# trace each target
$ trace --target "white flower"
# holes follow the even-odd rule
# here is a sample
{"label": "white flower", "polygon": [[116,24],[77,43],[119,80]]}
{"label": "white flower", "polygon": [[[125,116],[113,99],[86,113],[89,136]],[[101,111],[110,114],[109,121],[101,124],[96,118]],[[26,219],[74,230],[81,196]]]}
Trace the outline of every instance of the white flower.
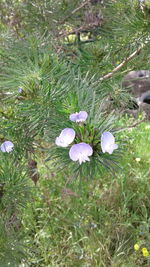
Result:
{"label": "white flower", "polygon": [[135,160],[138,162],[142,161],[141,160],[141,158],[136,158]]}
{"label": "white flower", "polygon": [[80,111],[79,113],[77,112],[70,115],[69,119],[72,121],[78,122],[82,122],[86,121],[86,120],[88,116],[87,112],[85,111]]}
{"label": "white flower", "polygon": [[108,152],[110,154],[112,154],[114,150],[118,148],[118,146],[119,145],[115,144],[115,139],[113,135],[109,132],[104,132],[101,137],[101,145],[102,151],[103,153]]}
{"label": "white flower", "polygon": [[12,151],[14,147],[14,144],[10,141],[4,141],[6,142],[2,143],[0,148],[2,152],[8,152],[8,153]]}
{"label": "white flower", "polygon": [[75,131],[71,128],[66,128],[62,130],[59,136],[59,137],[56,138],[55,143],[56,145],[62,147],[66,147],[74,141],[75,135]]}
{"label": "white flower", "polygon": [[86,161],[90,161],[89,156],[91,156],[93,154],[93,150],[91,146],[89,144],[83,143],[78,143],[80,144],[75,144],[70,148],[69,155],[70,159],[74,161],[78,161],[79,160],[80,165],[81,163]]}

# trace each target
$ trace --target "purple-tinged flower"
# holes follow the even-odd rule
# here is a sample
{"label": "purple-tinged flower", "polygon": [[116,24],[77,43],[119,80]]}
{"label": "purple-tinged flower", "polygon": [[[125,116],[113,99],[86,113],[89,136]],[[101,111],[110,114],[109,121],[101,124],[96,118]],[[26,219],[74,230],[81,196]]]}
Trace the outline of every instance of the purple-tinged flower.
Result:
{"label": "purple-tinged flower", "polygon": [[18,88],[18,93],[22,93],[23,92],[23,88],[21,87]]}
{"label": "purple-tinged flower", "polygon": [[82,122],[86,121],[86,120],[88,116],[87,112],[85,111],[80,111],[79,113],[77,112],[70,115],[69,119],[72,121],[78,122]]}
{"label": "purple-tinged flower", "polygon": [[2,152],[8,152],[8,153],[12,151],[14,147],[14,144],[10,141],[4,141],[6,142],[2,143],[0,148]]}
{"label": "purple-tinged flower", "polygon": [[71,128],[66,128],[62,130],[59,136],[59,137],[56,138],[55,143],[56,145],[62,147],[66,147],[74,141],[75,135],[75,131]]}
{"label": "purple-tinged flower", "polygon": [[91,146],[89,144],[83,143],[78,143],[80,144],[75,144],[70,148],[69,155],[70,159],[74,161],[78,161],[79,160],[80,165],[81,163],[86,161],[90,161],[89,156],[91,156],[93,154],[93,150]]}
{"label": "purple-tinged flower", "polygon": [[108,152],[110,154],[112,154],[114,150],[118,148],[118,146],[119,145],[115,144],[115,139],[113,135],[109,132],[104,132],[101,137],[101,145],[102,151],[103,153]]}

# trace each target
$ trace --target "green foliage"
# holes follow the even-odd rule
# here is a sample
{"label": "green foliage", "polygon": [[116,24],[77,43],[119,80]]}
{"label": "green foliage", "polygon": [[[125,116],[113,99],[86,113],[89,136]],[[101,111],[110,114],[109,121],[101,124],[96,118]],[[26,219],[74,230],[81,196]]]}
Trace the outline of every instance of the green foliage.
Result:
{"label": "green foliage", "polygon": [[[15,212],[20,206],[24,206],[25,204],[30,191],[28,182],[27,175],[23,169],[19,162],[19,157],[16,162],[16,160],[12,159],[13,155],[6,155],[4,154],[3,158],[1,155],[1,169],[0,173],[1,193],[1,207],[5,212],[6,208],[8,212],[11,213]],[[16,168],[13,167],[16,166]]]}
{"label": "green foliage", "polygon": [[[29,39],[29,43],[21,43],[25,48],[21,54],[22,50],[17,49],[18,53],[12,48],[11,58],[2,71],[8,74],[2,77],[2,88],[6,90],[9,88],[12,92],[11,98],[6,99],[6,103],[15,101],[16,106],[13,112],[11,120],[4,120],[5,127],[3,133],[10,128],[9,132],[17,142],[21,151],[33,153],[34,149],[41,146],[41,140],[49,142],[50,159],[59,157],[59,165],[63,167],[67,164],[68,166],[70,160],[65,150],[62,154],[62,149],[58,148],[54,144],[54,150],[52,146],[59,131],[66,127],[74,127],[69,120],[69,115],[75,111],[86,110],[89,115],[89,122],[84,132],[80,133],[81,127],[75,127],[78,134],[83,136],[74,142],[86,142],[92,145],[95,152],[93,160],[91,160],[91,166],[85,163],[86,168],[80,167],[84,176],[94,176],[101,164],[108,168],[113,170],[113,165],[116,164],[115,155],[110,157],[100,152],[100,137],[103,131],[113,129],[111,117],[104,113],[102,107],[98,100],[99,94],[99,86],[94,77],[89,77],[88,73],[84,78],[78,69],[73,70],[71,67],[62,62],[56,57],[50,54],[45,45],[40,46],[40,40]],[[21,88],[20,96],[15,90]],[[78,172],[78,166],[74,165],[74,172],[76,168]],[[104,90],[102,87],[101,94]],[[17,63],[17,69],[15,67]]]}
{"label": "green foliage", "polygon": [[24,258],[26,254],[24,245],[23,240],[23,236],[21,231],[22,227],[21,219],[22,209],[26,208],[27,202],[31,200],[31,187],[27,173],[27,171],[23,165],[18,157],[17,153],[9,154],[4,154],[3,155],[1,151],[0,158],[0,167],[1,165],[0,174],[0,208],[1,212],[0,221],[0,260],[1,266],[10,266],[8,265],[18,266],[19,262]]}
{"label": "green foliage", "polygon": [[[137,0],[101,1],[90,0],[88,4],[82,0],[38,1],[15,0],[9,1],[2,0],[0,4],[1,14],[0,29],[1,33],[0,44],[0,117],[1,121],[0,130],[0,145],[7,140],[14,142],[14,150],[10,153],[0,151],[0,266],[4,267],[11,266],[21,267],[26,266],[114,266],[118,267],[135,266],[149,266],[150,258],[142,256],[141,249],[144,245],[150,253],[149,243],[150,239],[149,226],[150,219],[149,208],[150,204],[149,179],[149,123],[144,123],[130,130],[118,130],[134,123],[134,119],[123,115],[131,100],[129,92],[122,87],[122,78],[128,71],[136,69],[150,69],[149,46],[149,15],[148,8],[141,6]],[[70,147],[64,148],[55,146],[55,139],[65,127],[73,128],[76,133],[74,143],[86,142],[91,145],[94,151],[90,161],[80,165],[71,161],[68,155]],[[110,154],[101,152],[100,136],[105,131],[110,131],[115,134],[116,141],[119,145],[119,149]],[[85,110],[88,114],[88,120],[82,125],[69,120],[69,114]],[[124,62],[123,66],[108,79],[103,79],[104,75],[110,72]],[[130,61],[124,61],[143,44],[141,52]],[[137,242],[141,245],[139,253],[134,251],[134,246]],[[39,179],[37,183],[34,179],[36,174]]]}
{"label": "green foliage", "polygon": [[[35,201],[29,205],[24,215],[23,219],[28,247],[30,253],[29,262],[29,266],[33,264],[42,266],[46,265],[83,266],[106,266],[110,265],[123,266],[144,266],[149,266],[149,258],[144,258],[140,253],[139,257],[134,250],[134,244],[145,239],[145,246],[149,249],[148,243],[149,237],[149,188],[147,185],[149,182],[149,175],[147,158],[144,154],[147,149],[147,140],[143,138],[143,133],[148,134],[147,124],[146,123],[133,130],[120,133],[120,138],[126,138],[129,140],[126,152],[122,163],[124,171],[113,177],[105,171],[91,182],[91,180],[82,180],[81,184],[77,181],[72,182],[72,177],[68,177],[68,173],[65,169],[63,174],[56,172],[52,174],[52,167],[48,165],[47,171],[42,163],[40,163],[40,172],[43,177],[48,177],[40,180],[40,186],[35,197]],[[138,155],[138,149],[137,142],[142,139],[143,156],[140,162],[135,161]],[[119,121],[120,126],[128,123],[129,118],[124,118],[123,121]],[[33,223],[31,228],[28,227],[30,219]],[[141,236],[141,231],[144,231],[144,236]]]}
{"label": "green foliage", "polygon": [[[3,221],[1,218],[0,223],[0,262],[2,267],[10,266],[12,265],[16,267],[20,265],[19,264],[23,257],[24,258],[25,258],[24,247],[22,240],[23,237],[20,235],[18,234],[16,237],[16,231],[10,226],[11,222],[9,222]],[[12,220],[14,219],[13,217]]]}

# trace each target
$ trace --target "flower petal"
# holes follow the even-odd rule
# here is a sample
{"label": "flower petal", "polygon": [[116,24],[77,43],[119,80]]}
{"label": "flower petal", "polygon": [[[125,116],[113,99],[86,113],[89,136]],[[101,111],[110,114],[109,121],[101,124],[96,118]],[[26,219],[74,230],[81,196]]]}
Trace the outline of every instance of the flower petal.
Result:
{"label": "flower petal", "polygon": [[114,150],[118,148],[118,146],[119,145],[115,144],[115,139],[113,135],[109,132],[104,132],[101,137],[101,145],[102,151],[103,153],[108,152],[110,154],[112,154]]}
{"label": "flower petal", "polygon": [[4,141],[6,142],[2,143],[0,148],[2,152],[8,152],[8,153],[12,151],[14,147],[14,144],[10,141]]}
{"label": "flower petal", "polygon": [[69,144],[73,142],[75,137],[75,133],[74,129],[70,128],[66,128],[63,130],[62,131],[60,135],[60,137],[62,140],[66,140],[64,141]]}
{"label": "flower petal", "polygon": [[109,143],[113,144],[115,141],[115,139],[113,135],[109,132],[104,132],[101,137],[101,142],[105,143]]}
{"label": "flower petal", "polygon": [[86,111],[80,111],[78,115],[78,121],[79,121],[83,122],[87,119],[88,115]]}
{"label": "flower petal", "polygon": [[21,87],[18,88],[18,93],[22,93],[23,92],[23,88]]}
{"label": "flower petal", "polygon": [[79,160],[80,165],[81,163],[86,161],[90,161],[89,157],[87,156],[91,156],[93,154],[93,150],[91,146],[89,144],[83,143],[78,143],[80,144],[75,144],[70,148],[69,155],[70,159],[74,161],[78,161]]}
{"label": "flower petal", "polygon": [[66,147],[74,141],[75,135],[75,131],[71,128],[66,128],[62,130],[59,136],[59,137],[56,138],[55,143],[57,146]]}
{"label": "flower petal", "polygon": [[68,143],[67,143],[60,139],[62,138],[58,137],[57,137],[55,141],[55,144],[58,146],[63,147],[67,147],[68,145]]}
{"label": "flower petal", "polygon": [[70,115],[69,119],[72,121],[79,122],[83,122],[87,119],[88,115],[86,111],[80,111],[79,113],[77,112]]}
{"label": "flower petal", "polygon": [[106,151],[107,152],[110,154],[112,154],[114,150],[118,148],[118,145],[117,144],[113,144],[109,146]]}
{"label": "flower petal", "polygon": [[69,117],[70,120],[72,121],[76,121],[76,119],[78,115],[77,111],[76,113],[71,114]]}

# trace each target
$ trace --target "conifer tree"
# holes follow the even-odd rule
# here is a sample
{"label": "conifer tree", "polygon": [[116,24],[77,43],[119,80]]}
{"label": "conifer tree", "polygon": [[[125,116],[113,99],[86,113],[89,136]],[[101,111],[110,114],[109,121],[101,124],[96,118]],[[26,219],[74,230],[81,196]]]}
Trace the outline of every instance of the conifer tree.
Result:
{"label": "conifer tree", "polygon": [[[59,175],[64,173],[73,180],[99,177],[105,168],[113,174],[120,166],[119,162],[120,156],[123,152],[121,141],[117,135],[118,125],[116,119],[128,107],[131,97],[128,91],[122,88],[122,79],[125,73],[131,70],[142,69],[149,69],[150,63],[149,49],[150,25],[149,2],[133,0],[103,1],[84,1],[78,0],[46,1],[8,1],[2,0],[1,5],[1,21],[0,58],[1,62],[0,87],[0,116],[1,120],[0,135],[1,146],[0,157],[0,253],[1,262],[0,266],[17,266],[27,260],[28,256],[24,236],[22,221],[22,214],[30,202],[34,200],[34,187],[40,179],[37,163],[39,159],[49,164],[51,172],[55,172]],[[71,129],[68,135],[61,132],[65,129]],[[7,141],[12,142],[13,148],[8,145]]]}

